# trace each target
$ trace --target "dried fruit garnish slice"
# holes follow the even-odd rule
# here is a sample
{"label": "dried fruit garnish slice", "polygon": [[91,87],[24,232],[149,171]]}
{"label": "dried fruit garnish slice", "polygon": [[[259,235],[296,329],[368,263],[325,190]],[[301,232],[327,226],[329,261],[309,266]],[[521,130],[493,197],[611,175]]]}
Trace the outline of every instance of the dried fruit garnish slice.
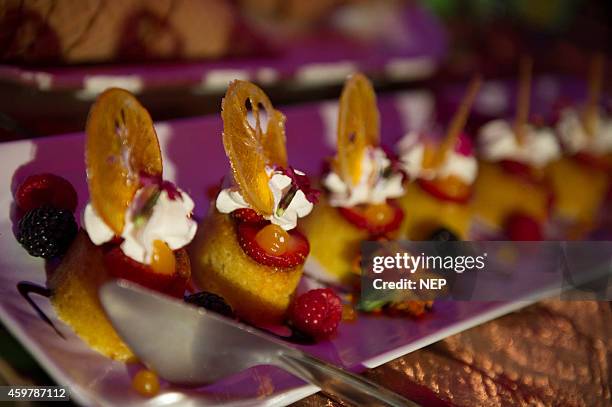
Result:
{"label": "dried fruit garnish slice", "polygon": [[336,170],[344,181],[356,186],[361,176],[361,166],[364,149],[368,146],[377,146],[379,142],[379,114],[377,106],[375,93],[371,83],[364,75],[357,73],[348,78],[345,84],[340,98],[339,109],[337,143],[337,155],[335,160]]}
{"label": "dried fruit garnish slice", "polygon": [[85,153],[89,190],[91,202],[96,211],[112,230],[118,235],[122,232],[125,222],[125,212],[140,185],[140,174],[162,177],[162,161],[160,148],[150,115],[130,92],[113,87],[101,94],[90,110],[86,127],[87,135]]}
{"label": "dried fruit garnish slice", "polygon": [[[235,181],[240,189],[241,194],[248,204],[260,214],[267,216],[272,214],[274,206],[273,197],[268,185],[269,177],[265,169],[266,165],[271,166],[275,165],[287,167],[287,156],[285,146],[285,131],[284,126],[285,118],[282,113],[274,109],[269,99],[261,89],[250,82],[235,80],[229,86],[222,103],[223,135],[223,141],[226,153],[230,161]],[[251,109],[255,126],[249,123],[249,108]],[[264,128],[263,117],[263,110],[267,116],[267,128]]]}

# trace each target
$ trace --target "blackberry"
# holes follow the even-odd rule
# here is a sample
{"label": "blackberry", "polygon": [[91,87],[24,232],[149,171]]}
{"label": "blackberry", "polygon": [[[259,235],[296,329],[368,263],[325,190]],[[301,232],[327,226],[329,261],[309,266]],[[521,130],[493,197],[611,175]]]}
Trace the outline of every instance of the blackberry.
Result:
{"label": "blackberry", "polygon": [[184,298],[185,302],[195,305],[231,318],[235,317],[232,309],[225,301],[221,296],[208,292],[204,291],[198,293],[187,296]]}
{"label": "blackberry", "polygon": [[73,215],[71,211],[64,209],[59,209],[49,206],[44,206],[28,211],[25,215],[19,222],[17,241],[27,250],[30,255],[47,259],[57,257],[65,253],[69,246],[77,234],[78,228]]}
{"label": "blackberry", "polygon": [[451,231],[445,228],[440,228],[436,230],[430,235],[430,236],[428,240],[431,241],[459,241],[460,239]]}

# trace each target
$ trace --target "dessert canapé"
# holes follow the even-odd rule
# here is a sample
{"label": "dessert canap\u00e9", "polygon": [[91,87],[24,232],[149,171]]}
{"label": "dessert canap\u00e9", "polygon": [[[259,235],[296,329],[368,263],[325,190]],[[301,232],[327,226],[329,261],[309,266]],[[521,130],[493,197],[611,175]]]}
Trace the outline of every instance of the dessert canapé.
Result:
{"label": "dessert canap\u00e9", "polygon": [[321,181],[324,191],[320,202],[309,217],[301,224],[311,244],[311,256],[308,261],[308,269],[327,279],[345,281],[351,278],[355,261],[359,254],[361,241],[396,234],[403,216],[402,210],[391,200],[403,194],[402,180],[403,176],[397,167],[379,146],[380,131],[379,126],[379,115],[374,91],[368,79],[360,74],[354,74],[346,82],[340,98],[337,137],[337,153],[331,164],[330,170]]}
{"label": "dessert canap\u00e9", "polygon": [[197,226],[191,217],[194,204],[190,197],[171,183],[162,179],[162,163],[158,140],[149,114],[129,92],[119,89],[109,89],[101,95],[91,109],[87,124],[86,157],[88,182],[91,200],[84,212],[84,225],[87,233],[80,232],[49,281],[49,287],[53,290],[52,302],[59,317],[68,324],[93,348],[108,356],[121,360],[129,359],[132,355],[126,345],[119,339],[106,317],[98,298],[98,291],[101,285],[110,278],[123,278],[170,295],[182,297],[191,274],[190,263],[184,247],[194,238]]}
{"label": "dessert canap\u00e9", "polygon": [[[521,72],[519,94],[517,101],[517,116],[514,125],[503,119],[497,119],[485,124],[480,130],[478,136],[478,146],[481,158],[479,173],[475,185],[474,207],[475,215],[489,227],[495,230],[510,230],[514,219],[529,219],[539,228],[549,217],[552,194],[545,176],[547,167],[560,157],[560,148],[553,131],[549,128],[527,124],[530,93],[531,61],[524,59],[521,65]],[[538,236],[524,236],[525,240],[529,240]]]}
{"label": "dessert canap\u00e9", "polygon": [[[199,288],[222,296],[239,317],[255,324],[262,324],[282,322],[301,276],[304,263],[309,252],[309,242],[296,228],[299,219],[309,214],[317,198],[305,174],[288,166],[285,144],[284,115],[274,108],[265,93],[252,83],[237,80],[231,83],[222,102],[223,144],[231,165],[232,173],[214,201],[192,248],[194,278]],[[250,124],[247,103],[251,106],[254,123]],[[268,117],[265,124],[262,108]]]}
{"label": "dessert canap\u00e9", "polygon": [[554,215],[563,222],[570,223],[577,233],[585,232],[592,226],[601,207],[610,184],[612,169],[612,119],[599,108],[599,96],[601,92],[603,76],[603,59],[599,56],[593,59],[589,81],[589,88],[586,106],[581,109],[574,107],[567,107],[561,110],[556,125],[557,133],[565,153],[564,157],[551,165],[550,174],[555,194]]}
{"label": "dessert canap\u00e9", "polygon": [[437,233],[445,229],[447,236],[463,240],[468,238],[472,216],[470,201],[472,194],[472,185],[476,178],[478,167],[470,139],[462,130],[466,122],[472,104],[480,87],[481,80],[477,76],[469,86],[465,98],[450,124],[448,132],[441,143],[426,139],[417,132],[410,132],[398,143],[398,150],[401,165],[408,178],[406,192],[399,202],[406,215],[401,227],[401,236],[413,240],[437,239]]}

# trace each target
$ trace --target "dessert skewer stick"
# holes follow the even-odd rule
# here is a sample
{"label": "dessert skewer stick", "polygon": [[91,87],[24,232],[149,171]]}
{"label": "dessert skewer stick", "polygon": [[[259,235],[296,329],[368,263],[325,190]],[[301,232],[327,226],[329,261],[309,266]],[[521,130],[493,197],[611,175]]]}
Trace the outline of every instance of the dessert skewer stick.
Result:
{"label": "dessert skewer stick", "polygon": [[515,135],[519,144],[523,143],[525,136],[525,128],[528,121],[530,106],[531,80],[533,61],[531,57],[523,56],[521,59],[519,67],[519,86],[517,98],[517,103],[515,123]]}
{"label": "dessert skewer stick", "polygon": [[477,94],[482,84],[482,77],[479,75],[475,75],[470,82],[466,92],[460,105],[452,119],[444,139],[437,153],[436,162],[436,167],[442,164],[448,151],[454,148],[461,133],[467,121],[471,109]]}
{"label": "dessert skewer stick", "polygon": [[597,53],[592,58],[589,71],[588,82],[588,91],[587,102],[584,113],[584,125],[588,135],[593,135],[595,132],[597,123],[598,105],[601,94],[603,82],[603,69],[604,61],[603,54]]}

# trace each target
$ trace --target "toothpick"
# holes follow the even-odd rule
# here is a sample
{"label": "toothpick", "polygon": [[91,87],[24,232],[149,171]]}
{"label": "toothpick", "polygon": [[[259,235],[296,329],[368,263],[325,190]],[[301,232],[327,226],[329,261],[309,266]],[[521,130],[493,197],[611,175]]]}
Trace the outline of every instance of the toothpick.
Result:
{"label": "toothpick", "polygon": [[438,166],[442,164],[448,151],[454,149],[460,135],[466,123],[472,106],[482,83],[482,79],[480,75],[475,75],[470,82],[467,90],[460,105],[451,121],[444,139],[437,152],[436,164]]}
{"label": "toothpick", "polygon": [[603,83],[603,72],[604,58],[602,53],[598,53],[593,56],[590,65],[588,80],[588,91],[587,102],[584,113],[583,122],[588,135],[592,135],[595,133],[598,119],[598,105],[601,94]]}
{"label": "toothpick", "polygon": [[517,98],[517,102],[515,124],[515,135],[519,144],[522,144],[525,137],[525,128],[528,121],[530,106],[531,78],[533,61],[531,57],[523,56],[521,59],[519,69],[519,86]]}

